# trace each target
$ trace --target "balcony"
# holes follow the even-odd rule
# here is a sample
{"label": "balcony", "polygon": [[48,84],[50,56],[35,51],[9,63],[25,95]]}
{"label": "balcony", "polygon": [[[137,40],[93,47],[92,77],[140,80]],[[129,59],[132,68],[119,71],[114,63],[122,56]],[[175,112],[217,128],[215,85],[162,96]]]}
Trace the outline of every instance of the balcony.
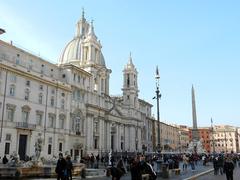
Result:
{"label": "balcony", "polygon": [[30,124],[26,122],[16,122],[16,128],[21,129],[32,130],[36,129],[36,125],[34,124]]}

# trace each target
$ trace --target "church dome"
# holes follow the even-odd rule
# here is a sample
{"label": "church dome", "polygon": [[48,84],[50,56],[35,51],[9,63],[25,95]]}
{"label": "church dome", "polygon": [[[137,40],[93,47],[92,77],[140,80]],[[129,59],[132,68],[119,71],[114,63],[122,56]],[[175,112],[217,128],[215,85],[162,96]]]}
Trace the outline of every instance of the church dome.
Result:
{"label": "church dome", "polygon": [[69,42],[64,49],[61,55],[59,62],[60,64],[73,63],[77,61],[81,60],[81,54],[82,54],[81,50],[82,40],[79,38],[75,38]]}
{"label": "church dome", "polygon": [[84,66],[93,64],[106,67],[105,66],[105,60],[103,55],[101,51],[101,46],[100,41],[97,40],[97,37],[94,32],[93,22],[92,21],[90,25],[84,17],[84,11],[82,17],[77,23],[76,28],[76,32],[74,37],[66,46],[62,52],[62,53],[59,59],[59,64],[69,64],[69,63],[73,64],[77,66]]}

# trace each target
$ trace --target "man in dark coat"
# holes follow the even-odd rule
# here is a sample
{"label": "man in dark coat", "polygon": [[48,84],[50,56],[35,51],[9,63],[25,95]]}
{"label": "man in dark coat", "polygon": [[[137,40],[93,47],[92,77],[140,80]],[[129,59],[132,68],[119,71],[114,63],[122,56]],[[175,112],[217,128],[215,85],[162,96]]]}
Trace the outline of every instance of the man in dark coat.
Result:
{"label": "man in dark coat", "polygon": [[73,166],[71,159],[71,157],[69,154],[66,158],[66,164],[67,174],[67,178],[68,180],[72,180],[72,176]]}
{"label": "man in dark coat", "polygon": [[67,175],[66,164],[67,166],[66,160],[63,158],[63,154],[61,153],[59,153],[59,158],[57,162],[57,165],[55,171],[57,174],[57,180],[63,180],[65,179],[65,175]]}
{"label": "man in dark coat", "polygon": [[141,166],[139,160],[139,156],[136,156],[135,159],[133,159],[130,163],[130,164],[131,180],[141,180],[142,178],[142,174],[140,168],[141,170]]}
{"label": "man in dark coat", "polygon": [[7,159],[6,155],[4,155],[3,160],[3,164],[7,164],[8,163],[8,159]]}
{"label": "man in dark coat", "polygon": [[234,164],[230,157],[228,156],[227,156],[225,161],[224,164],[224,171],[226,174],[226,176],[227,180],[233,180],[233,176]]}

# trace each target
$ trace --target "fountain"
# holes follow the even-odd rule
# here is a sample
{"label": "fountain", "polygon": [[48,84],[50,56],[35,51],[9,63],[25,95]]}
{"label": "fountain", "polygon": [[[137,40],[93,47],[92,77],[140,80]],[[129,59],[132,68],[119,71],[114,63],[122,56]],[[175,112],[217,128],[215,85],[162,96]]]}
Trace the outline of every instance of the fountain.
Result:
{"label": "fountain", "polygon": [[[0,179],[3,178],[13,178],[13,179],[21,177],[56,177],[55,169],[57,161],[57,157],[49,160],[45,160],[45,158],[41,156],[42,149],[43,145],[43,138],[42,140],[41,135],[40,132],[34,146],[35,148],[35,152],[34,156],[31,157],[29,161],[25,162],[19,160],[19,155],[15,152],[14,151],[10,157],[11,159],[4,167],[0,167]],[[85,168],[85,164],[81,163],[75,163],[77,164],[73,164],[73,175],[81,175],[82,172]]]}
{"label": "fountain", "polygon": [[191,141],[188,147],[188,148],[187,152],[192,154],[192,153],[196,154],[194,153],[201,154],[205,154],[206,152],[206,151],[203,147],[203,139],[200,139],[200,141],[195,140]]}

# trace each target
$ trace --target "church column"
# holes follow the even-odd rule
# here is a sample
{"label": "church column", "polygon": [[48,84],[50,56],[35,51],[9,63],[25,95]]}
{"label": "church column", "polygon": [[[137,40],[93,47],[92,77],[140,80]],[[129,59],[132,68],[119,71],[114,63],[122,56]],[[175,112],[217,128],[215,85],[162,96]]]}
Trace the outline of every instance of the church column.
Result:
{"label": "church column", "polygon": [[80,60],[81,58],[80,62],[83,62],[84,60],[84,46],[82,44],[81,46],[80,49],[81,47],[81,52],[80,57],[81,55]]}
{"label": "church column", "polygon": [[86,131],[87,129],[86,136],[86,141],[87,148],[88,152],[91,148],[92,151],[93,147],[93,115],[87,115],[86,128],[87,126]]}
{"label": "church column", "polygon": [[104,151],[108,150],[107,149],[107,142],[108,138],[107,133],[107,123],[108,122],[104,121]]}
{"label": "church column", "polygon": [[130,128],[130,132],[129,130],[130,134],[129,135],[130,149],[131,152],[135,151],[136,138],[135,135],[135,129],[132,125]]}
{"label": "church column", "polygon": [[111,123],[107,122],[107,150],[110,151],[111,149],[111,134],[110,127],[111,129],[110,125],[110,124]]}
{"label": "church column", "polygon": [[138,148],[140,152],[142,149],[142,139],[141,136],[142,138],[141,130],[142,129],[138,128]]}
{"label": "church column", "polygon": [[107,76],[105,80],[105,93],[108,94],[109,94],[109,74],[107,74]]}
{"label": "church column", "polygon": [[90,63],[91,55],[91,45],[89,45],[88,48],[88,60]]}
{"label": "church column", "polygon": [[99,142],[98,146],[100,151],[102,151],[104,144],[103,145],[104,139],[104,123],[102,119],[100,117],[99,119],[99,129],[98,127],[99,135],[99,140],[98,144]]}
{"label": "church column", "polygon": [[117,151],[120,151],[121,150],[120,146],[121,148],[120,143],[121,145],[121,129],[120,124],[117,124]]}

